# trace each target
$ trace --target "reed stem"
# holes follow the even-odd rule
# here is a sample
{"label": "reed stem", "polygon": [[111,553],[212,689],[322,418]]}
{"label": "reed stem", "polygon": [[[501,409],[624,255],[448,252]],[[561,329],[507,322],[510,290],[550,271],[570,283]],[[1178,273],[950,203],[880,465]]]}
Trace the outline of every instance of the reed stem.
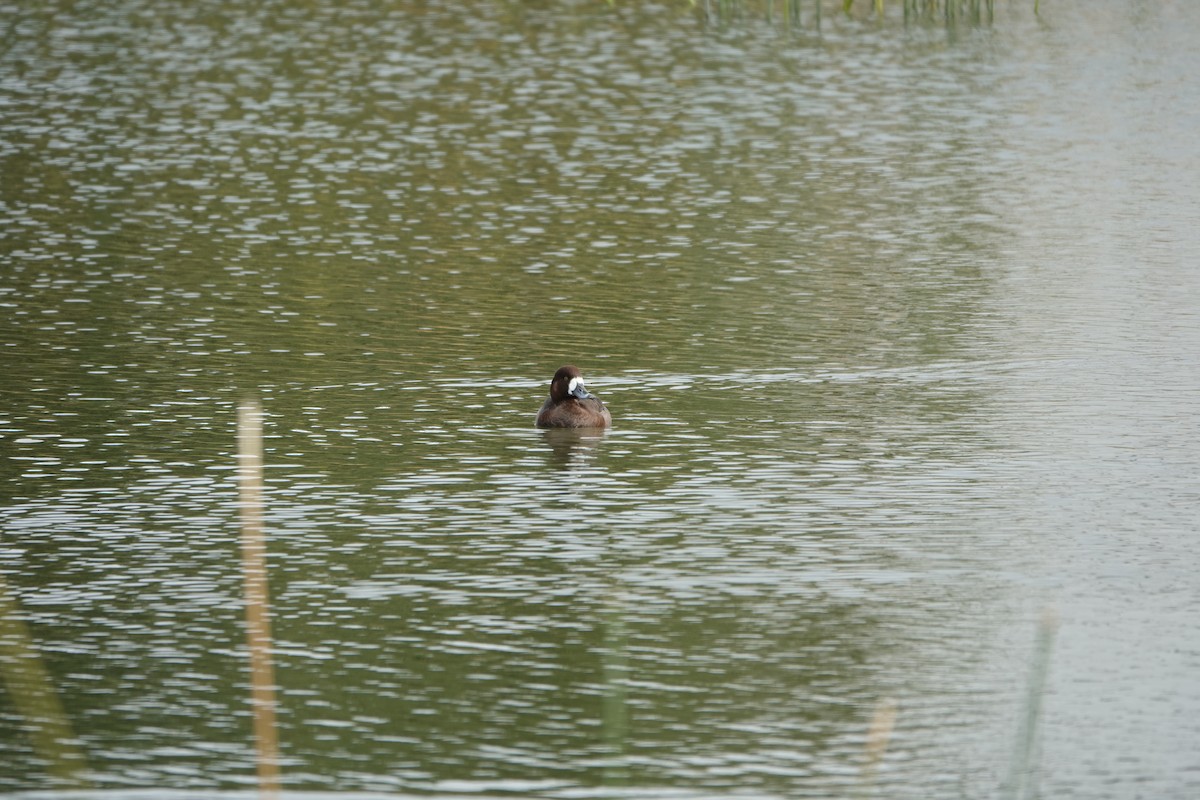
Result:
{"label": "reed stem", "polygon": [[250,401],[239,406],[238,427],[238,467],[242,562],[250,665],[251,695],[258,781],[261,797],[275,797],[279,791],[279,759],[275,715],[275,689],[273,672],[265,541],[263,530],[262,469],[262,412],[258,402]]}
{"label": "reed stem", "polygon": [[897,714],[897,701],[892,698],[883,698],[878,702],[868,728],[864,750],[865,757],[862,775],[867,784],[871,784],[889,745]]}
{"label": "reed stem", "polygon": [[609,766],[605,769],[605,783],[611,787],[624,785],[628,778],[624,760],[629,728],[627,704],[627,686],[629,670],[627,660],[627,634],[624,621],[624,598],[615,587],[606,599],[604,616],[605,642],[603,665],[605,692],[603,711],[603,729],[608,751]]}
{"label": "reed stem", "polygon": [[47,763],[46,769],[53,782],[60,786],[82,787],[87,784],[79,775],[85,767],[85,760],[77,745],[71,726],[28,629],[21,617],[17,603],[10,594],[2,575],[0,575],[0,677],[18,713],[24,720],[35,755]]}
{"label": "reed stem", "polygon": [[1026,698],[1008,778],[1003,796],[1015,800],[1025,797],[1031,788],[1033,768],[1034,748],[1041,705],[1048,673],[1053,641],[1058,625],[1058,618],[1053,609],[1047,608],[1043,612],[1038,628]]}

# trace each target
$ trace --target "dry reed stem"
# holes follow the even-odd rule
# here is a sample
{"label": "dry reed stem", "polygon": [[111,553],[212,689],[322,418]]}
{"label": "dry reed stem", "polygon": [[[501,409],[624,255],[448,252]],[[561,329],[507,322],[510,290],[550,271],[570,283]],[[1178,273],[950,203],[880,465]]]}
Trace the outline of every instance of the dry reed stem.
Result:
{"label": "dry reed stem", "polygon": [[863,768],[863,776],[868,780],[872,779],[889,745],[897,714],[897,703],[895,699],[889,698],[883,698],[878,703],[867,731],[865,746],[865,760]]}
{"label": "dry reed stem", "polygon": [[249,401],[239,406],[238,427],[238,467],[242,557],[250,667],[253,726],[256,745],[256,761],[260,794],[267,797],[277,796],[279,789],[279,759],[275,717],[275,705],[265,541],[263,531],[262,470],[262,410],[257,402]]}

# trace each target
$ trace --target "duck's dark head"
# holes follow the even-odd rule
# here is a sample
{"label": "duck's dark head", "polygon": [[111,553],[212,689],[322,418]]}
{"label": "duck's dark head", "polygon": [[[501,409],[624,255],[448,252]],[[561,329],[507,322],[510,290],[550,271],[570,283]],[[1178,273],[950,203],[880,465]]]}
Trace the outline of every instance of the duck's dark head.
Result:
{"label": "duck's dark head", "polygon": [[593,397],[587,390],[580,372],[578,368],[572,365],[565,365],[557,370],[552,380],[550,392],[552,399],[556,402],[561,402],[571,397],[583,400]]}

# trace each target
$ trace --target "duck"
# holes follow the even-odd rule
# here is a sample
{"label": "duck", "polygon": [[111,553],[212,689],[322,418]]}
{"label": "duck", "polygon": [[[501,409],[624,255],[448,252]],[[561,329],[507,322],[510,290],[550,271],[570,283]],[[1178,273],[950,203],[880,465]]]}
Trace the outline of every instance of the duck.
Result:
{"label": "duck", "polygon": [[612,426],[611,414],[599,398],[587,391],[580,370],[572,365],[564,365],[557,370],[550,384],[550,394],[536,416],[536,426],[542,428],[607,428]]}

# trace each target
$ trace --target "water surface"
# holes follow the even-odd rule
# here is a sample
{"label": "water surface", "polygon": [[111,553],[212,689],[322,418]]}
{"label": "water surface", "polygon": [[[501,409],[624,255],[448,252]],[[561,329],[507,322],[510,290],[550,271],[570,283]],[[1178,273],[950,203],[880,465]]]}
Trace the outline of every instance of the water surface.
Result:
{"label": "water surface", "polygon": [[[791,26],[750,16],[717,24],[683,4],[435,4],[75,4],[7,8],[0,68],[0,303],[4,304],[0,567],[80,741],[93,789],[210,797],[253,787],[234,468],[236,403],[253,395],[266,407],[267,519],[284,783],[289,793],[508,796],[994,797],[1010,773],[1044,608],[1059,618],[1030,778],[1047,797],[1188,797],[1200,785],[1197,591],[1194,550],[1200,441],[1197,429],[1200,171],[1195,145],[1198,13],[1186,4],[1056,3],[1039,18],[1019,4],[1003,5],[991,26],[826,17]],[[617,422],[605,435],[542,433],[531,425],[555,368],[577,362]],[[0,790],[18,794],[55,787],[8,691],[0,694]],[[895,707],[895,728],[878,765],[865,747],[873,715]]]}

